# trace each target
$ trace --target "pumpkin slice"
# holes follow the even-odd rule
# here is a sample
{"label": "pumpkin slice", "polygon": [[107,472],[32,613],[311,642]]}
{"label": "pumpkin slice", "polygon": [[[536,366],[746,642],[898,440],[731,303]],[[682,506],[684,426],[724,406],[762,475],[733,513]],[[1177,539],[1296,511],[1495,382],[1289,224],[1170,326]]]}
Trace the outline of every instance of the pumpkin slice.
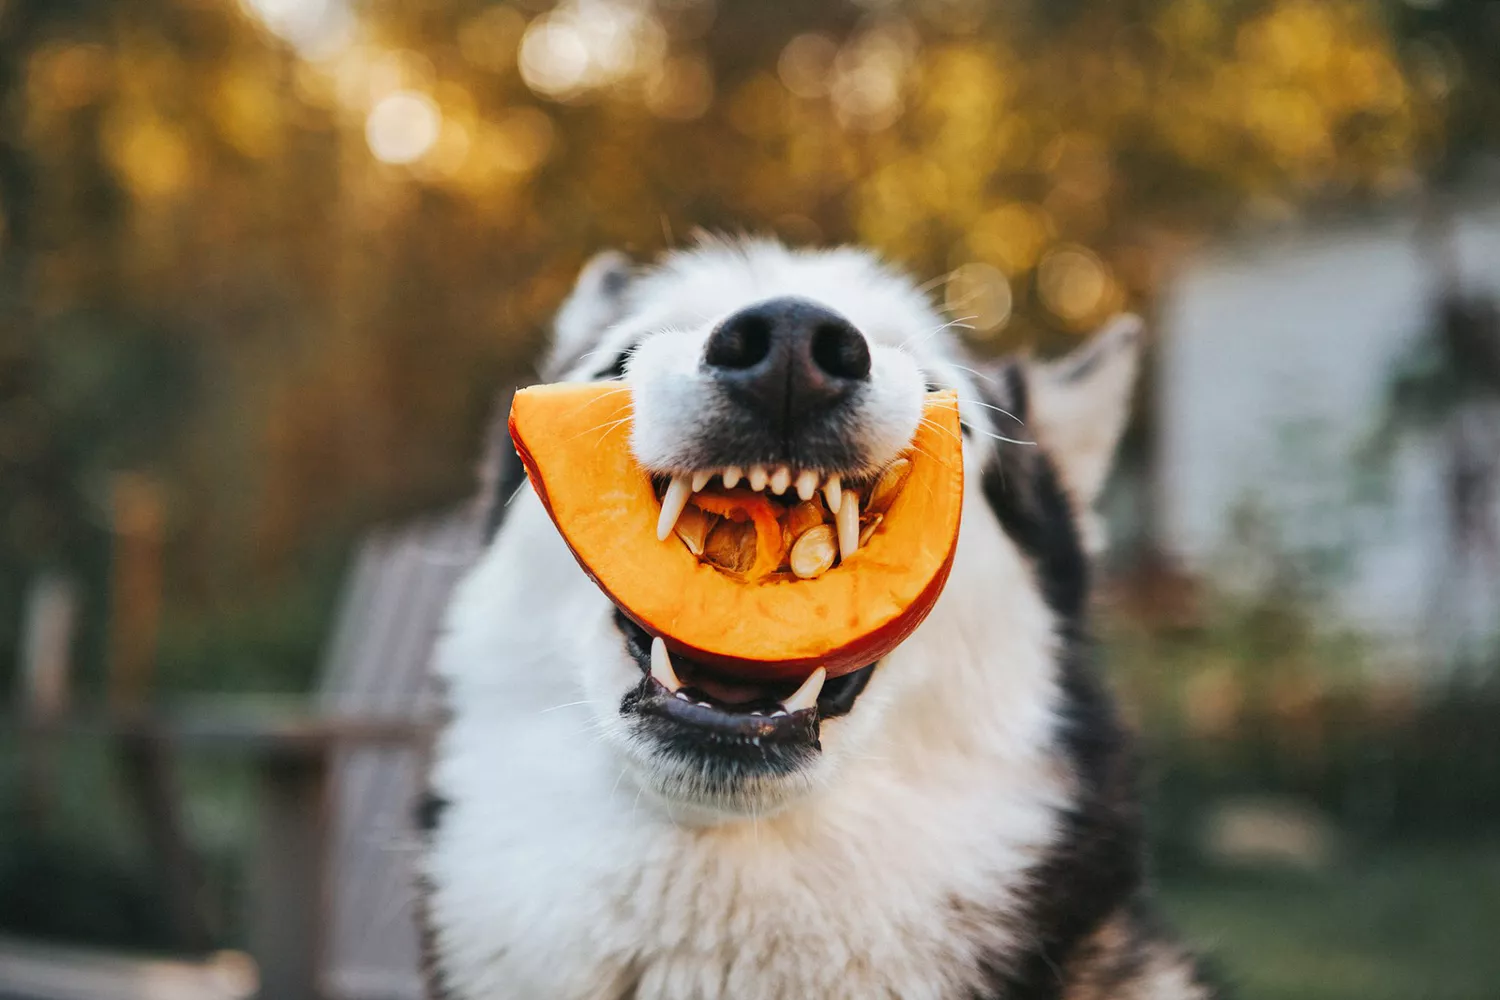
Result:
{"label": "pumpkin slice", "polygon": [[[660,636],[672,652],[733,675],[761,680],[802,678],[822,666],[831,678],[860,668],[888,654],[927,616],[946,582],[956,548],[964,487],[957,395],[950,391],[929,393],[924,418],[908,451],[881,475],[844,483],[843,494],[861,505],[840,513],[800,502],[794,489],[782,497],[744,489],[707,488],[693,496],[676,532],[659,541],[656,530],[661,507],[657,486],[635,459],[630,447],[631,394],[615,383],[534,386],[516,393],[510,416],[510,432],[536,492],[583,569],[626,614],[652,635]],[[857,552],[842,548],[835,565],[829,553],[834,538],[858,543]],[[715,551],[738,545],[738,557],[708,561]],[[817,532],[798,549],[796,545],[808,531]],[[866,498],[879,509],[866,511]]]}

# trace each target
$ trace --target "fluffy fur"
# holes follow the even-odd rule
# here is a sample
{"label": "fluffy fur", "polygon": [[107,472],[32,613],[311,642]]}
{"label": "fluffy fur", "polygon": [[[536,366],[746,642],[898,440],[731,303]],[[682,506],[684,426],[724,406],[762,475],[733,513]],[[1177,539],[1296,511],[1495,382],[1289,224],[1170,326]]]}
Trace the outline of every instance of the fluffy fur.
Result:
{"label": "fluffy fur", "polygon": [[529,488],[514,497],[497,538],[456,595],[436,660],[452,710],[430,773],[433,802],[422,874],[434,996],[457,1000],[603,998],[786,1000],[793,998],[1152,998],[1186,1000],[1211,997],[1191,964],[1146,918],[1133,768],[1127,742],[1091,672],[1085,624],[1087,565],[1079,526],[1101,484],[1124,417],[1136,362],[1137,325],[1124,323],[1073,360],[1046,368],[1013,364],[971,377],[944,322],[910,282],[859,251],[793,252],[772,243],[705,243],[633,276],[618,257],[596,258],[561,313],[548,377],[623,377],[636,399],[635,452],[653,470],[691,469],[717,405],[697,366],[706,335],[737,308],[780,295],[807,297],[846,316],[870,341],[874,373],[849,430],[872,469],[903,449],[916,426],[924,386],[957,387],[965,425],[967,488],[959,548],[950,582],[926,623],[878,666],[849,714],[822,720],[821,751],[794,772],[750,778],[729,793],[693,782],[690,764],[660,754],[622,714],[622,700],[643,681],[606,598],[582,574]]}

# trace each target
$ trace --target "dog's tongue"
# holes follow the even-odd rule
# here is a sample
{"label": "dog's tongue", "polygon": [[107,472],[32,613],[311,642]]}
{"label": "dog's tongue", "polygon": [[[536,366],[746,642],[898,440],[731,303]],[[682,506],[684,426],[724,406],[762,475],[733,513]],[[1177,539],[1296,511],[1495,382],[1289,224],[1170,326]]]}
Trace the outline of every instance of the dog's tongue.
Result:
{"label": "dog's tongue", "polygon": [[769,686],[742,683],[710,677],[700,672],[693,678],[692,685],[721,703],[732,705],[743,704],[767,698],[771,694]]}

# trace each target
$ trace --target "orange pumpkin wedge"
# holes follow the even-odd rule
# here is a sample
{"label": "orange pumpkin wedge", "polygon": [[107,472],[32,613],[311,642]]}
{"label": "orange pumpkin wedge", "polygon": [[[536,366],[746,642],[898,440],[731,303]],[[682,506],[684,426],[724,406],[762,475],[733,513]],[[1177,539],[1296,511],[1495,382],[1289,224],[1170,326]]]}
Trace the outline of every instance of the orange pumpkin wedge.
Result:
{"label": "orange pumpkin wedge", "polygon": [[[675,653],[732,675],[761,680],[802,678],[821,665],[831,677],[851,672],[885,656],[912,632],[932,609],[947,579],[956,548],[963,494],[961,439],[956,393],[928,393],[924,418],[906,454],[911,469],[881,515],[866,522],[860,548],[815,578],[803,579],[785,570],[787,551],[775,512],[797,503],[794,490],[783,498],[736,489],[703,492],[692,501],[710,521],[733,520],[738,531],[754,527],[754,553],[745,572],[729,572],[703,561],[675,533],[660,541],[656,530],[661,504],[651,478],[637,462],[630,448],[631,397],[618,384],[563,384],[532,386],[514,395],[509,430],[535,491],[586,574],[631,618]],[[888,491],[873,479],[844,485],[864,502]]]}

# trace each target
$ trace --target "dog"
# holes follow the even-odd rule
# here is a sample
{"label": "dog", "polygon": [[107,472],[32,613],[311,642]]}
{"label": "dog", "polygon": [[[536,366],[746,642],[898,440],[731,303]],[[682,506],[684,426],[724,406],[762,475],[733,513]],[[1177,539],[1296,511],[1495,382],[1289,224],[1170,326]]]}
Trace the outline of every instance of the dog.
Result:
{"label": "dog", "polygon": [[[1095,673],[1087,623],[1090,555],[1103,543],[1094,508],[1127,418],[1140,352],[1140,321],[1122,316],[1061,361],[1016,359],[983,367],[965,357],[951,328],[912,280],[860,249],[791,250],[773,241],[706,239],[638,271],[618,253],[595,257],[560,310],[542,373],[546,381],[615,379],[632,394],[631,449],[651,474],[775,474],[858,477],[884,467],[911,444],[928,390],[958,390],[966,477],[961,530],[950,579],[924,624],[883,660],[824,684],[809,725],[754,745],[733,736],[737,704],[715,701],[694,717],[647,713],[653,638],[618,611],[581,570],[522,475],[490,547],[457,590],[434,658],[449,712],[434,752],[424,813],[421,908],[431,996],[448,999],[804,1000],[811,998],[934,1000],[1210,1000],[1220,993],[1155,918],[1145,868],[1132,745]],[[712,678],[712,670],[676,659],[678,674]]]}

